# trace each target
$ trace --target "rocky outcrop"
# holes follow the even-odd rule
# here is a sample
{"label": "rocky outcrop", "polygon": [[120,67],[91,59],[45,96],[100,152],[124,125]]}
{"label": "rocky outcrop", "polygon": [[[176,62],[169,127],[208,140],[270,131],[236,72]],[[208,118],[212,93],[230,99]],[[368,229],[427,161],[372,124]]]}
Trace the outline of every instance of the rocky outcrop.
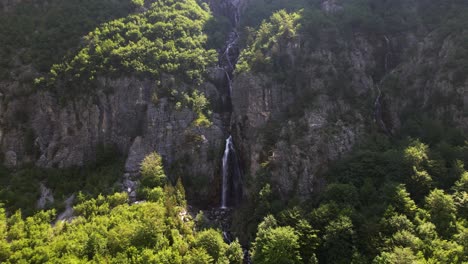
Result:
{"label": "rocky outcrop", "polygon": [[41,194],[39,199],[37,202],[37,208],[40,209],[44,209],[47,208],[45,207],[54,203],[54,199],[53,194],[51,189],[47,188],[44,184],[45,183],[40,183],[40,194]]}
{"label": "rocky outcrop", "polygon": [[459,47],[463,46],[463,41],[458,36],[449,35],[444,38],[440,39],[441,37],[436,31],[422,38],[413,51],[411,55],[410,59],[404,61],[388,74],[382,84],[382,90],[386,95],[387,104],[389,109],[390,119],[398,125],[400,123],[401,113],[416,108],[432,117],[434,120],[442,120],[455,126],[468,133],[468,81],[465,71],[453,65],[458,60],[462,60]]}
{"label": "rocky outcrop", "polygon": [[[408,112],[414,109],[429,114],[431,118],[443,120],[450,115],[455,125],[467,131],[468,82],[465,74],[456,71],[462,67],[453,66],[454,58],[458,58],[458,47],[463,47],[463,38],[431,32],[421,24],[402,32],[368,36],[359,32],[347,32],[346,36],[338,30],[319,32],[312,43],[303,40],[300,34],[274,47],[283,55],[287,78],[276,76],[276,72],[245,72],[234,76],[232,86],[232,124],[227,125],[231,113],[213,114],[210,119],[213,124],[208,127],[193,125],[197,115],[187,107],[176,107],[177,98],[160,92],[161,87],[181,93],[190,90],[189,85],[177,82],[170,76],[164,76],[158,86],[153,80],[130,77],[111,78],[101,77],[97,88],[90,94],[77,96],[65,101],[51,91],[35,91],[28,83],[37,75],[30,66],[18,66],[11,81],[0,83],[0,147],[4,164],[13,168],[30,162],[42,167],[60,167],[81,166],[97,159],[99,146],[115,146],[121,154],[127,157],[125,165],[124,188],[134,195],[140,162],[149,152],[156,151],[162,156],[170,178],[183,177],[188,196],[203,205],[218,204],[221,184],[219,176],[225,138],[232,132],[245,177],[255,177],[259,171],[266,170],[281,195],[290,198],[292,193],[305,198],[321,187],[323,183],[320,176],[330,164],[350,151],[367,131],[376,130],[392,135],[398,132]],[[227,112],[221,98],[226,100],[225,71],[218,66],[207,73],[218,88],[208,82],[199,88],[210,100],[217,112]],[[208,1],[215,14],[228,16],[234,26],[249,0],[217,1]],[[327,0],[319,6],[330,15],[343,9],[343,1]],[[417,16],[416,1],[409,1],[404,6]],[[7,10],[20,1],[0,1],[2,9]]]}
{"label": "rocky outcrop", "polygon": [[[62,103],[53,92],[40,92],[21,99],[10,99],[5,101],[3,116],[4,127],[2,141],[2,151],[5,155],[5,164],[11,166],[32,162],[41,167],[57,167],[61,168],[84,165],[95,160],[99,154],[99,146],[115,146],[122,155],[128,156],[125,168],[128,173],[138,173],[141,160],[148,154],[156,150],[162,157],[165,163],[170,170],[169,175],[174,180],[182,175],[189,185],[200,181],[208,183],[197,190],[200,194],[199,199],[206,201],[212,199],[215,194],[209,186],[218,180],[214,178],[219,169],[218,159],[212,156],[222,153],[224,135],[220,118],[213,114],[211,127],[198,127],[193,123],[197,116],[188,106],[176,109],[174,100],[163,96],[157,100],[154,95],[159,94],[158,87],[168,87],[176,88],[179,92],[188,91],[190,86],[182,84],[174,87],[173,77],[167,76],[159,86],[153,81],[127,77],[115,79],[103,78],[99,79],[99,87],[93,95],[82,95]],[[206,83],[200,89],[208,95],[216,96],[217,92],[213,85]],[[28,151],[28,144],[34,145],[33,149]],[[22,122],[17,122],[20,116],[24,116]]]}
{"label": "rocky outcrop", "polygon": [[[351,150],[354,145],[361,137],[365,129],[367,119],[371,119],[372,103],[371,98],[375,97],[376,91],[373,79],[368,74],[369,69],[378,63],[372,54],[375,48],[362,37],[356,37],[352,43],[343,44],[343,52],[337,53],[329,49],[325,43],[312,51],[306,44],[300,46],[296,40],[283,45],[283,53],[287,54],[289,66],[284,67],[294,69],[302,67],[300,73],[294,72],[288,81],[278,80],[273,73],[243,73],[235,77],[233,88],[233,127],[243,161],[246,166],[246,175],[253,177],[263,169],[268,172],[270,180],[284,198],[296,195],[302,198],[307,198],[324,184],[321,177],[331,162],[338,159]],[[343,74],[350,77],[345,80],[340,79]],[[357,105],[355,98],[363,98]],[[352,94],[354,98],[347,98]]]}
{"label": "rocky outcrop", "polygon": [[[290,107],[297,103],[297,97],[283,85],[276,84],[268,77],[264,75],[255,76],[250,74],[244,74],[237,77],[233,90],[233,98],[234,112],[233,125],[239,148],[245,165],[246,175],[253,177],[263,168],[267,168],[270,174],[270,180],[285,198],[292,194],[296,194],[301,197],[307,197],[322,186],[322,181],[319,176],[325,171],[330,162],[336,160],[349,151],[359,139],[364,129],[364,120],[359,112],[354,112],[349,104],[342,100],[335,101],[326,95],[318,95],[314,100],[310,102],[313,107],[304,111],[303,115],[298,118],[289,119],[286,113],[291,111]],[[342,118],[348,115],[352,116],[353,122]]]}
{"label": "rocky outcrop", "polygon": [[227,18],[231,21],[233,25],[237,24],[237,21],[238,23],[240,18],[240,14],[247,6],[247,4],[252,0],[206,0],[210,7],[211,11],[215,14],[219,16],[223,16]]}
{"label": "rocky outcrop", "polygon": [[23,1],[21,0],[1,0],[0,3],[0,11],[9,11],[17,5]]}
{"label": "rocky outcrop", "polygon": [[[322,176],[330,163],[344,157],[368,132],[377,130],[390,136],[397,134],[411,110],[426,114],[431,118],[445,122],[450,118],[454,125],[466,131],[468,122],[466,113],[467,81],[457,82],[457,67],[448,68],[462,42],[456,37],[448,35],[441,37],[438,32],[428,33],[425,28],[398,34],[378,37],[355,33],[346,36],[336,33],[322,33],[311,43],[304,41],[298,36],[287,43],[279,43],[282,55],[287,58],[285,69],[286,79],[277,78],[277,72],[244,72],[235,76],[233,84],[233,134],[245,167],[245,176],[254,177],[260,172],[265,173],[274,186],[285,199],[296,195],[301,198],[307,198],[324,184]],[[335,1],[323,1],[324,12],[334,12],[340,8]]]}

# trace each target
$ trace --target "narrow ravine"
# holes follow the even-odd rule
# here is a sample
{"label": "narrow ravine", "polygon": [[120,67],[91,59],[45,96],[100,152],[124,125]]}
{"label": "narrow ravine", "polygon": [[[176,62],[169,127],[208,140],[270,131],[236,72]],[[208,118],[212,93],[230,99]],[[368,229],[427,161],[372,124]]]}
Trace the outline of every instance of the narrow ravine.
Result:
{"label": "narrow ravine", "polygon": [[[391,132],[388,128],[383,118],[382,96],[382,92],[379,84],[376,84],[377,91],[377,95],[376,99],[374,103],[374,120],[377,125],[389,136],[393,136]],[[389,71],[389,59],[392,55],[391,50],[391,46],[389,38],[386,35],[384,36],[385,44],[384,68],[384,74],[387,74]]]}
{"label": "narrow ravine", "polygon": [[221,194],[220,209],[227,209],[239,203],[242,196],[242,175],[232,136],[230,134],[230,127],[232,111],[232,104],[231,100],[232,90],[232,81],[235,68],[238,59],[239,53],[238,41],[239,35],[237,31],[237,27],[239,22],[239,14],[240,2],[233,0],[227,0],[222,4],[227,10],[223,11],[230,16],[229,17],[232,26],[232,30],[228,35],[224,48],[220,54],[219,59],[219,66],[225,73],[224,89],[227,95],[225,97],[223,108],[228,110],[226,122],[226,129],[228,136],[226,140],[225,149],[221,161],[222,165],[221,174]]}
{"label": "narrow ravine", "polygon": [[[224,0],[217,3],[223,8],[222,12],[231,22],[231,31],[228,35],[224,46],[219,55],[218,67],[224,71],[225,78],[223,87],[219,87],[224,95],[222,109],[225,109],[225,126],[227,138],[225,142],[225,148],[221,160],[221,185],[220,204],[218,208],[213,208],[212,213],[214,219],[220,223],[224,240],[229,244],[235,240],[235,236],[230,232],[231,226],[231,216],[233,208],[240,204],[243,195],[242,184],[242,170],[240,165],[239,158],[236,152],[235,143],[231,134],[231,119],[233,107],[231,98],[233,91],[232,85],[234,74],[240,51],[238,45],[239,36],[238,29],[240,18],[241,0]],[[244,245],[244,263],[251,263],[249,249]]]}

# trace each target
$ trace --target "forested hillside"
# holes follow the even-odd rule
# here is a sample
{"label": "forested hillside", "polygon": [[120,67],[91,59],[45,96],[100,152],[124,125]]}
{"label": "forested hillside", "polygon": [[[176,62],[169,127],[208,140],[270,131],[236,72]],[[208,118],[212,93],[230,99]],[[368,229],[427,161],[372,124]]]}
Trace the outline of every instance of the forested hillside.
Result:
{"label": "forested hillside", "polygon": [[96,1],[59,0],[0,0],[0,263],[377,263],[467,263],[468,257],[468,2],[461,0],[111,0]]}

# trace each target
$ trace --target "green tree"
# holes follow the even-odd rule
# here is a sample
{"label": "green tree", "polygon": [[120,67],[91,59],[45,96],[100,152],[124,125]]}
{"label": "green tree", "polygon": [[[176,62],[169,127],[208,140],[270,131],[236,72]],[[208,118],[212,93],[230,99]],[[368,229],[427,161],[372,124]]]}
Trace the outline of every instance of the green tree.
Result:
{"label": "green tree", "polygon": [[283,264],[292,263],[301,263],[301,258],[299,250],[300,249],[299,238],[294,229],[288,226],[284,227],[278,227],[275,219],[271,216],[267,216],[259,226],[255,241],[253,244],[252,255],[253,262],[262,264],[263,263],[285,263]]}
{"label": "green tree", "polygon": [[141,164],[141,185],[148,188],[163,187],[167,181],[162,162],[161,156],[155,152],[153,152],[144,158]]}
{"label": "green tree", "polygon": [[225,244],[221,234],[217,231],[212,229],[208,229],[201,232],[196,236],[195,240],[195,244],[197,248],[201,248],[205,250],[208,254],[216,263],[223,259],[225,252],[228,247],[227,244]]}
{"label": "green tree", "polygon": [[324,250],[327,262],[328,263],[348,263],[352,257],[354,252],[354,239],[355,233],[353,229],[353,225],[351,219],[346,216],[340,215],[337,219],[332,221],[325,227],[324,242]]}
{"label": "green tree", "polygon": [[454,195],[453,195],[459,216],[466,219],[468,218],[468,172],[464,171],[461,175],[460,179],[456,182],[452,189],[455,191]]}
{"label": "green tree", "polygon": [[450,241],[438,239],[432,241],[431,245],[432,251],[432,255],[428,260],[429,263],[463,263],[464,259],[462,259],[467,257],[464,254],[464,250],[462,245],[460,245],[454,241]]}
{"label": "green tree", "polygon": [[189,264],[201,264],[214,263],[214,261],[212,257],[208,254],[204,248],[194,248],[188,252],[183,258],[183,262]]}
{"label": "green tree", "polygon": [[444,237],[449,237],[453,234],[455,230],[456,212],[456,207],[453,198],[449,195],[444,193],[444,191],[439,189],[434,189],[426,198],[426,208],[429,212],[431,221],[436,225],[436,228],[439,234]]}
{"label": "green tree", "polygon": [[411,184],[409,186],[412,194],[418,199],[422,198],[430,189],[433,183],[432,177],[429,174],[426,169],[430,161],[429,158],[429,147],[425,144],[418,140],[413,140],[410,144],[404,151],[404,158],[406,162],[408,167],[412,170],[408,172],[411,176],[409,183]]}
{"label": "green tree", "polygon": [[242,264],[243,262],[244,255],[242,247],[237,239],[235,241],[230,244],[226,251],[226,252],[227,260],[228,258],[230,264]]}
{"label": "green tree", "polygon": [[415,202],[411,199],[410,195],[407,191],[405,185],[401,184],[396,187],[395,194],[393,198],[393,206],[394,204],[396,210],[401,213],[409,217],[410,218],[414,218],[414,217],[418,209]]}
{"label": "green tree", "polygon": [[359,200],[357,188],[351,184],[337,184],[336,183],[328,185],[326,191],[324,195],[326,200],[329,201],[333,201],[337,203],[338,204],[345,204],[355,206],[358,202]]}
{"label": "green tree", "polygon": [[408,248],[396,247],[393,251],[389,252],[384,252],[373,261],[374,264],[412,264],[421,263],[423,262],[418,262],[418,258],[410,248]]}
{"label": "green tree", "polygon": [[1,204],[0,206],[0,262],[5,262],[8,258],[11,253],[10,248],[10,244],[6,241],[7,235],[7,219],[5,210]]}
{"label": "green tree", "polygon": [[320,243],[320,239],[318,237],[318,230],[314,230],[310,224],[306,221],[304,219],[300,219],[294,227],[295,231],[299,238],[300,252],[302,260],[306,263],[311,263],[310,260],[312,259],[316,259],[315,252],[318,247]]}

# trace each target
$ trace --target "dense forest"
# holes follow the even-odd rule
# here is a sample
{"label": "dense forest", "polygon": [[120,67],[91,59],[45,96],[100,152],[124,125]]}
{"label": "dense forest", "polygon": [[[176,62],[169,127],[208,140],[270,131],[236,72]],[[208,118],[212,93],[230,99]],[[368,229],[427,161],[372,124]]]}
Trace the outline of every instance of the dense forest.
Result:
{"label": "dense forest", "polygon": [[434,1],[428,0],[335,0],[190,0],[16,1],[0,1],[0,161],[0,263],[376,263],[468,263],[468,45],[468,2],[461,0]]}

